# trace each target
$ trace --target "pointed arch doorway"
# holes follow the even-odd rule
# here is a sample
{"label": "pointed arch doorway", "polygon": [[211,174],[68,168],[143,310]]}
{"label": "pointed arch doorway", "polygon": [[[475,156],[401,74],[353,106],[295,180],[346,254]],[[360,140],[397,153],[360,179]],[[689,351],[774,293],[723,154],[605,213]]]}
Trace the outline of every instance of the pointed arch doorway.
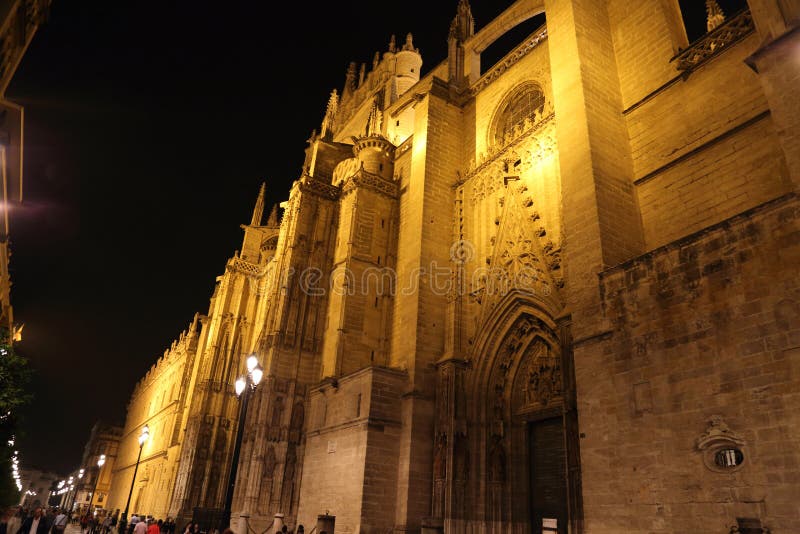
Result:
{"label": "pointed arch doorway", "polygon": [[467,425],[468,440],[477,452],[475,471],[480,474],[480,489],[474,496],[477,519],[484,524],[487,532],[570,534],[582,532],[582,507],[580,481],[580,462],[569,319],[556,321],[539,307],[528,302],[522,305],[517,301],[497,315],[489,334],[483,336],[466,375],[468,396],[473,400],[469,416],[473,423]]}

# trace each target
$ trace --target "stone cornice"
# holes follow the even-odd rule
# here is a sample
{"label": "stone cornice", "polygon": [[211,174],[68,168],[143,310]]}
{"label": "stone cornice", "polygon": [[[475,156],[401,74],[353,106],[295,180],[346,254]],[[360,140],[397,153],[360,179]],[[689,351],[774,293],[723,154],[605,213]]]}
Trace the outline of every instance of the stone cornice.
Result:
{"label": "stone cornice", "polygon": [[300,191],[309,193],[326,199],[333,200],[338,199],[341,191],[340,188],[315,179],[308,175],[304,175],[299,182],[299,187]]}
{"label": "stone cornice", "polygon": [[541,42],[547,38],[547,31],[546,27],[542,27],[539,31],[513,50],[493,68],[478,79],[475,83],[469,90],[470,95],[474,96],[495,80],[507,70],[521,59],[537,46]]}
{"label": "stone cornice", "polygon": [[367,172],[362,168],[355,174],[345,182],[342,191],[342,195],[346,195],[357,188],[366,188],[390,198],[398,198],[398,187],[396,182],[390,182],[375,174]]}

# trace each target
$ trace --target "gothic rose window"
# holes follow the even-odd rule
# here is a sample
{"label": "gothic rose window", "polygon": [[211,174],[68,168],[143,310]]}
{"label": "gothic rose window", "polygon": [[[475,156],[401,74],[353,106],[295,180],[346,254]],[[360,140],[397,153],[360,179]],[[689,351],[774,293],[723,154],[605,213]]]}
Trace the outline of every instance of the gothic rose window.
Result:
{"label": "gothic rose window", "polygon": [[494,140],[497,145],[503,145],[508,136],[512,136],[516,128],[523,129],[526,119],[534,122],[538,111],[540,117],[545,104],[544,94],[539,84],[529,83],[521,87],[506,99],[505,105],[496,120]]}

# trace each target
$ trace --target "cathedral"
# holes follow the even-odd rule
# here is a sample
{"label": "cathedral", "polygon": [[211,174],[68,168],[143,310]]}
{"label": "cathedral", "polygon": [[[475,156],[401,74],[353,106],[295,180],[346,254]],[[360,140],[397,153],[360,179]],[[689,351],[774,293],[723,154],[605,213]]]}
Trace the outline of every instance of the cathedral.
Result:
{"label": "cathedral", "polygon": [[[341,533],[713,533],[800,532],[800,201],[800,1],[750,0],[735,12],[707,0],[706,33],[690,42],[679,0],[518,0],[483,28],[476,28],[468,0],[454,0],[445,61],[426,70],[411,34],[392,40],[367,68],[350,64],[343,87],[334,88],[306,149],[303,166],[283,202],[269,212],[262,187],[241,244],[217,278],[209,309],[197,315],[136,387],[130,400],[107,508],[177,518],[181,526],[194,515],[231,504],[231,525],[238,534],[280,527]],[[544,14],[547,18],[494,65],[481,64],[481,53],[507,32]],[[234,385],[254,354],[261,381],[239,400]],[[146,424],[151,439],[136,441]]]}

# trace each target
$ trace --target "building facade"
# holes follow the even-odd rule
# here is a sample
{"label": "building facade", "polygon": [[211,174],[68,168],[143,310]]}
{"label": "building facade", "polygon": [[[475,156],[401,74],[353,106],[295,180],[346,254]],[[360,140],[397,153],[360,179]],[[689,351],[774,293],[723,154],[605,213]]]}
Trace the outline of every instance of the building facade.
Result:
{"label": "building facade", "polygon": [[[81,468],[70,476],[72,489],[67,496],[68,508],[83,511],[101,509],[108,509],[108,497],[123,430],[121,427],[98,421],[92,428],[84,450],[81,462]],[[102,465],[98,464],[102,457]]]}
{"label": "building facade", "polygon": [[0,179],[2,187],[0,197],[3,212],[0,218],[0,335],[5,343],[11,344],[20,339],[22,328],[14,322],[13,309],[11,302],[11,282],[9,268],[11,254],[10,243],[9,209],[23,200],[23,152],[24,110],[21,106],[5,97],[6,90],[37,30],[47,17],[50,7],[51,0],[1,0],[0,5]]}
{"label": "building facade", "polygon": [[[153,443],[144,445],[136,511],[188,519],[193,509],[223,507],[240,409],[232,386],[250,353],[259,356],[265,376],[248,403],[232,503],[234,531],[264,530],[278,513],[291,526],[334,520],[336,532],[438,531],[453,532],[726,532],[733,526],[800,531],[800,449],[795,445],[800,424],[800,290],[799,283],[800,83],[800,1],[749,0],[745,10],[728,14],[710,0],[706,34],[689,44],[678,0],[519,0],[477,32],[468,1],[459,0],[449,32],[447,60],[421,76],[423,60],[410,35],[375,57],[370,72],[351,63],[343,89],[332,92],[320,127],[308,142],[304,165],[285,202],[263,222],[263,187],[242,244],[218,278],[209,309],[169,352],[151,371],[132,397],[112,493],[116,503],[124,501],[139,447],[135,440],[140,425],[159,417]],[[494,66],[481,65],[481,53],[513,27],[543,18],[547,19]]]}

